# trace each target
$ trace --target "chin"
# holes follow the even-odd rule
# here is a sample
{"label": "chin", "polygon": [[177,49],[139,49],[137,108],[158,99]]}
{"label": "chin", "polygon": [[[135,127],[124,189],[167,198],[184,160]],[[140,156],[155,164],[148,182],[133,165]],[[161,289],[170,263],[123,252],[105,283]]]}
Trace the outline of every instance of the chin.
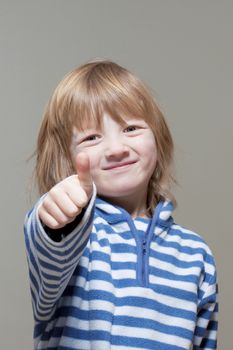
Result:
{"label": "chin", "polygon": [[128,197],[134,195],[136,194],[134,193],[139,193],[139,189],[137,188],[133,188],[129,189],[129,188],[126,189],[122,188],[122,186],[119,188],[118,189],[115,185],[114,187],[114,191],[112,187],[108,190],[98,190],[98,186],[97,189],[97,191],[98,195],[102,196],[106,198],[116,198],[114,199],[120,198],[118,199]]}

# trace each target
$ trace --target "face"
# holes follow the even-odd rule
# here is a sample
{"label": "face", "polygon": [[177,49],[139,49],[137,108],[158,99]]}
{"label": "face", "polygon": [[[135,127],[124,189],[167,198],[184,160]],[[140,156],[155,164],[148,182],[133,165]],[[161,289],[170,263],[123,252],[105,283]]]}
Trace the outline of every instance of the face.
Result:
{"label": "face", "polygon": [[73,159],[78,152],[84,152],[88,154],[90,161],[90,168],[94,183],[96,184],[98,194],[106,198],[117,199],[145,197],[147,194],[147,189],[149,181],[155,169],[157,158],[156,144],[154,136],[151,130],[145,121],[141,119],[124,118],[124,125],[119,124],[109,115],[106,112],[103,116],[103,123],[101,129],[95,128],[85,129],[85,131],[78,131],[74,128],[71,150]]}

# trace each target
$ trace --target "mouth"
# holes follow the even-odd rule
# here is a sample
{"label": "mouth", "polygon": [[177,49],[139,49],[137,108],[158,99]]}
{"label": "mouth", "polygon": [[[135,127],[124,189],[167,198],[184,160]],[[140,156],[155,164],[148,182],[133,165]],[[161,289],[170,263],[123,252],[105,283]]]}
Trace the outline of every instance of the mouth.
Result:
{"label": "mouth", "polygon": [[104,170],[110,170],[119,169],[123,169],[128,167],[136,163],[136,161],[134,161],[128,162],[130,161],[126,162],[118,163],[112,165],[105,168]]}

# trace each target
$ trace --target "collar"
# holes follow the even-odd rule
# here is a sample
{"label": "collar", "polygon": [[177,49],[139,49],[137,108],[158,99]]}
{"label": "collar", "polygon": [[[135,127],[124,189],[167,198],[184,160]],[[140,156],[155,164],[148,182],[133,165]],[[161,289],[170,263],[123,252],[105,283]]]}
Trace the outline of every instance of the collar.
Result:
{"label": "collar", "polygon": [[[130,221],[133,219],[128,212],[124,209],[98,197],[96,199],[95,205],[97,213],[102,217],[110,224],[114,224],[119,223],[125,221]],[[152,218],[153,223],[159,228],[163,229],[171,226],[174,221],[172,215],[174,208],[173,204],[170,200],[165,200],[159,202],[155,208]]]}

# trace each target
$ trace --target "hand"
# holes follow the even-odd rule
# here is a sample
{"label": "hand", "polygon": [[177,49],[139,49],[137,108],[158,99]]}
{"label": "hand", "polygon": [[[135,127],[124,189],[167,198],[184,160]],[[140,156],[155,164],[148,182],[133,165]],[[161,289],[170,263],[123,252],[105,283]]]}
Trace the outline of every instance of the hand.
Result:
{"label": "hand", "polygon": [[44,224],[53,229],[61,228],[74,220],[77,215],[81,212],[84,207],[86,207],[92,195],[93,185],[90,169],[90,164],[88,156],[86,153],[82,152],[77,155],[76,162],[77,175],[73,175],[66,178],[57,184],[48,192],[38,210],[39,217]]}

